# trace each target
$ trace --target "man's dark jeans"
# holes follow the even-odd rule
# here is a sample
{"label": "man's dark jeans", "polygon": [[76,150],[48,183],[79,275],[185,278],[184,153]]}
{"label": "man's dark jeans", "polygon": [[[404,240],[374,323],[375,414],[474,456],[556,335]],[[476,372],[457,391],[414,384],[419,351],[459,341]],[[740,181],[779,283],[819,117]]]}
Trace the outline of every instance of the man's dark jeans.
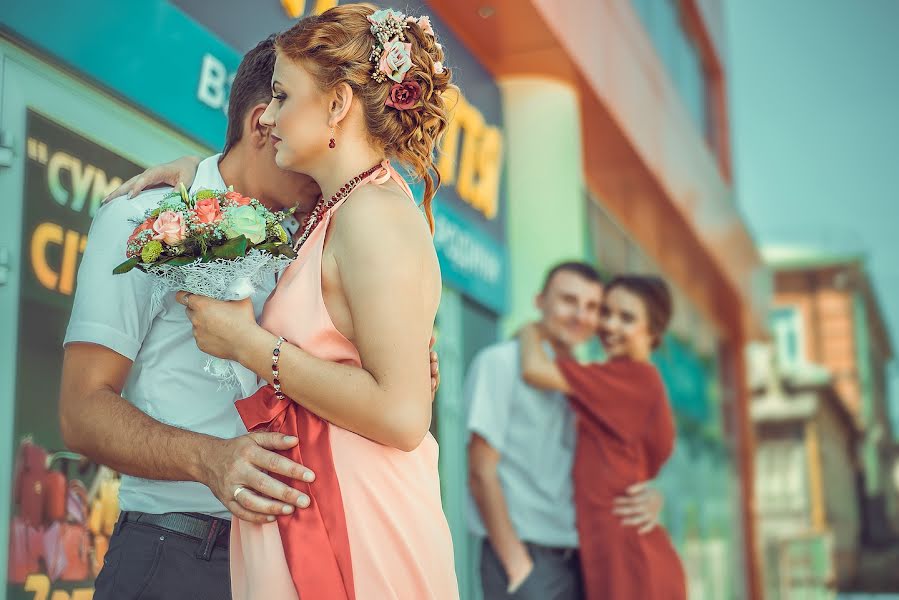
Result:
{"label": "man's dark jeans", "polygon": [[230,526],[225,520],[210,545],[203,540],[176,533],[140,522],[126,522],[123,514],[116,526],[104,561],[104,565],[95,583],[94,600],[227,600],[231,599],[228,542]]}
{"label": "man's dark jeans", "polygon": [[511,594],[507,593],[508,579],[501,562],[489,542],[485,540],[482,547],[481,564],[481,572],[484,600],[583,600],[581,569],[577,549],[568,549],[550,548],[528,543],[526,545],[534,564],[533,570],[517,590]]}

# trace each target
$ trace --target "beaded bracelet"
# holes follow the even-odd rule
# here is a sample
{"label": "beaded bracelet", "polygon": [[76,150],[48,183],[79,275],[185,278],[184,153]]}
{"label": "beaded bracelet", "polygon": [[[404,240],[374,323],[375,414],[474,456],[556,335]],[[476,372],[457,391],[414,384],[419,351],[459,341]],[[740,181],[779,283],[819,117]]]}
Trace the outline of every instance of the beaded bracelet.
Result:
{"label": "beaded bracelet", "polygon": [[275,346],[272,352],[272,372],[273,378],[271,383],[275,391],[276,398],[280,400],[285,398],[285,394],[281,390],[281,383],[279,377],[279,370],[280,348],[285,339],[284,337],[279,337]]}

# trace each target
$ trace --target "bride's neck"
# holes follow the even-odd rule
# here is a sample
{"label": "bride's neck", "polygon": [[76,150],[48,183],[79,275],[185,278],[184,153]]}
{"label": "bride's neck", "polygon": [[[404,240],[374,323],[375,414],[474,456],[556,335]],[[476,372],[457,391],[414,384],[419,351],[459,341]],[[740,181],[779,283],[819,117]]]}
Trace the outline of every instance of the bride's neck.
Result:
{"label": "bride's neck", "polygon": [[327,199],[332,197],[343,185],[356,176],[364,172],[384,160],[384,152],[373,148],[368,144],[357,141],[337,139],[337,148],[328,150],[314,176],[322,191],[323,198]]}

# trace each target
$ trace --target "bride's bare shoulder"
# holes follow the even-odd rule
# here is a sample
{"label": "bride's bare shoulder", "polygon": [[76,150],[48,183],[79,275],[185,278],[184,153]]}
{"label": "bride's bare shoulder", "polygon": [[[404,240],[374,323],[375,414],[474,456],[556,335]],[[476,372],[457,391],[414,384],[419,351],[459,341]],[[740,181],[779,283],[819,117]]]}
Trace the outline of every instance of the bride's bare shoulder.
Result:
{"label": "bride's bare shoulder", "polygon": [[367,232],[375,233],[375,238],[391,237],[396,233],[411,243],[420,242],[432,243],[428,226],[421,210],[413,200],[409,198],[399,186],[392,182],[384,185],[367,185],[354,191],[337,213],[335,217],[335,233],[357,235]]}

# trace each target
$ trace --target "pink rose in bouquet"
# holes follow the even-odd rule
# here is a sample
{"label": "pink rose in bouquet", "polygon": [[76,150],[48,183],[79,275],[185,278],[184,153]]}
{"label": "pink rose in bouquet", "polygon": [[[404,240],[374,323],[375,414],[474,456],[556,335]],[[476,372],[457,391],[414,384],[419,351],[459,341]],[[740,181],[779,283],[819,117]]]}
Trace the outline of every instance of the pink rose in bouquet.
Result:
{"label": "pink rose in bouquet", "polygon": [[233,202],[235,206],[244,206],[250,204],[251,198],[244,196],[238,192],[232,191],[228,191],[224,196],[225,199]]}
{"label": "pink rose in bouquet", "polygon": [[156,233],[153,237],[153,239],[161,241],[167,245],[172,246],[179,244],[185,237],[185,225],[182,213],[174,211],[163,211],[158,217],[153,225],[153,229]]}
{"label": "pink rose in bouquet", "polygon": [[137,240],[141,233],[145,231],[154,231],[153,226],[155,222],[155,218],[149,217],[136,228],[134,230],[128,240],[128,245]]}
{"label": "pink rose in bouquet", "polygon": [[135,228],[129,237],[126,244],[126,255],[128,258],[139,257],[144,244],[155,235],[153,225],[156,219],[153,217],[148,217],[139,225]]}
{"label": "pink rose in bouquet", "polygon": [[206,198],[197,201],[194,210],[195,215],[200,223],[211,224],[220,222],[223,218],[220,202],[215,198]]}

